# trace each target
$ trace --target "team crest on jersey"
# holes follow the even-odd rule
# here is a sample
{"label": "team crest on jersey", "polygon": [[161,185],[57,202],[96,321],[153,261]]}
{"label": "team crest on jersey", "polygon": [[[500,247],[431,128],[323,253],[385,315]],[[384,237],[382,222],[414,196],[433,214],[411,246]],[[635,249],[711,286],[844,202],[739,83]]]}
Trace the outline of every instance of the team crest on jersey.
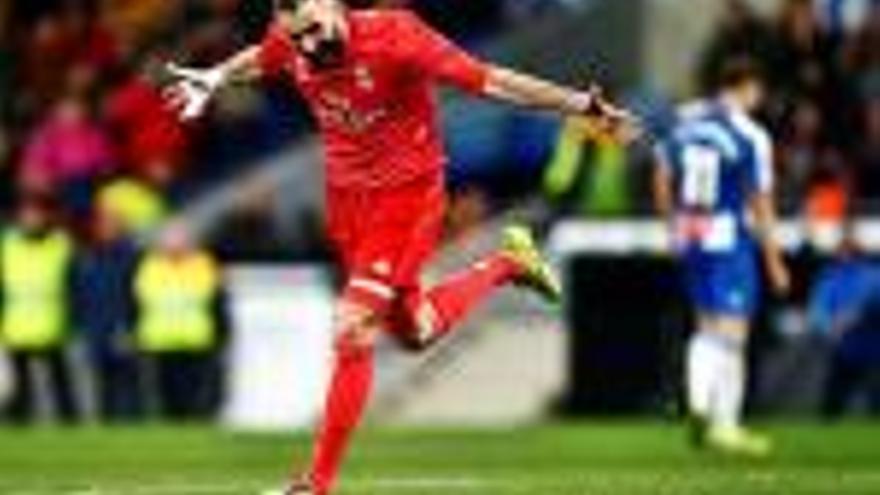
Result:
{"label": "team crest on jersey", "polygon": [[372,91],[375,87],[375,81],[368,67],[361,65],[357,65],[354,69],[355,82],[358,88],[369,91]]}
{"label": "team crest on jersey", "polygon": [[364,132],[376,122],[382,119],[387,115],[387,111],[382,107],[372,110],[360,110],[356,108],[352,101],[348,98],[331,91],[323,91],[318,97],[320,117],[343,127],[350,132],[356,133],[360,133]]}

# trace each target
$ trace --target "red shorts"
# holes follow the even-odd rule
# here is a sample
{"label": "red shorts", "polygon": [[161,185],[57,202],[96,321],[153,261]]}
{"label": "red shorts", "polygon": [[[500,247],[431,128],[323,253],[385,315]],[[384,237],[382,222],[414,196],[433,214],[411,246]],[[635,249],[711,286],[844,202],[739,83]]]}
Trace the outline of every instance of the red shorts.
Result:
{"label": "red shorts", "polygon": [[420,272],[437,248],[442,232],[445,208],[445,195],[442,177],[431,176],[390,188],[372,189],[329,189],[327,195],[329,234],[343,265],[346,279],[345,297],[366,305],[372,309],[386,313],[403,298],[419,290]]}

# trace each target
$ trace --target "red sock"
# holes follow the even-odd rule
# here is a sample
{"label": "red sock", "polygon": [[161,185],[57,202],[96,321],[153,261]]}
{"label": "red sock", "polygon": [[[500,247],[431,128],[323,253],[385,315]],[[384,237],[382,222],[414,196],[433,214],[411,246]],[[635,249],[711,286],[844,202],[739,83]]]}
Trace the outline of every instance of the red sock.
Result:
{"label": "red sock", "polygon": [[329,492],[336,480],[349,440],[360,419],[368,401],[373,377],[373,348],[355,348],[343,342],[336,350],[335,367],[328,392],[323,419],[316,440],[311,476],[316,494],[325,495]]}
{"label": "red sock", "polygon": [[452,275],[446,280],[429,290],[425,296],[432,306],[440,321],[436,333],[435,338],[447,333],[458,323],[466,317],[468,313],[489,296],[495,289],[508,283],[519,271],[519,267],[509,258],[496,254],[488,257],[462,272]]}

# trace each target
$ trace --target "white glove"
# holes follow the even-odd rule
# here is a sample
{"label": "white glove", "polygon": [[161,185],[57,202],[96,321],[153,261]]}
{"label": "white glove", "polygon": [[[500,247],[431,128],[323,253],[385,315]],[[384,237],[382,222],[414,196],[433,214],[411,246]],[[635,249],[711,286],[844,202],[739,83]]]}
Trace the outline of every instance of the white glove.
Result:
{"label": "white glove", "polygon": [[179,111],[182,120],[192,120],[202,116],[210,100],[225,81],[225,74],[220,68],[206,69],[198,69],[179,66],[170,62],[166,67],[169,73],[176,77],[177,81],[166,91],[166,96],[171,107]]}

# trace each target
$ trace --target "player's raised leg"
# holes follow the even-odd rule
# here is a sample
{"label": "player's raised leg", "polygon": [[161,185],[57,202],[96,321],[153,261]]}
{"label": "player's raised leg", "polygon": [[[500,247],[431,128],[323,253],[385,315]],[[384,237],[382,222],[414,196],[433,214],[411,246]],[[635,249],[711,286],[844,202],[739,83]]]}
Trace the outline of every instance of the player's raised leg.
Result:
{"label": "player's raised leg", "polygon": [[497,289],[509,284],[515,284],[535,291],[550,302],[558,302],[561,297],[561,288],[557,277],[538,249],[529,229],[523,226],[511,226],[504,230],[502,248],[465,269],[452,275],[423,293],[414,293],[404,301],[404,305],[392,320],[391,324],[405,327],[402,332],[393,332],[398,335],[402,333],[409,344],[418,350],[428,346],[453,330],[474,309],[483,302]]}
{"label": "player's raised leg", "polygon": [[503,236],[502,254],[513,261],[520,269],[513,282],[519,286],[533,290],[543,297],[550,303],[558,303],[562,296],[561,284],[557,275],[538,248],[531,230],[524,226],[516,225],[505,228]]}

